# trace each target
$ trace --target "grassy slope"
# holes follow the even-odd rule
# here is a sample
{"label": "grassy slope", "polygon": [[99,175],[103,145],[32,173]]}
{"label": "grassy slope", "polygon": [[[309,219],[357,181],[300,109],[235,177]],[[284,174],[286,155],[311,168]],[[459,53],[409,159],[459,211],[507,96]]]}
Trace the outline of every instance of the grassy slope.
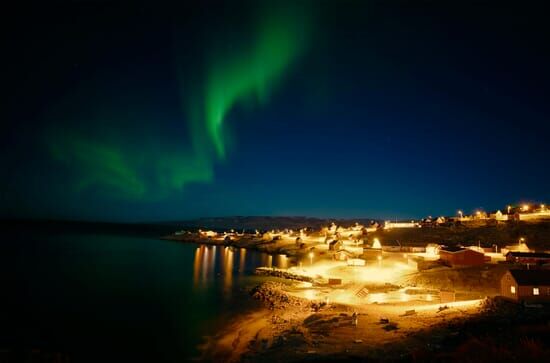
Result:
{"label": "grassy slope", "polygon": [[476,244],[480,243],[489,246],[496,244],[500,247],[517,243],[520,237],[524,237],[529,247],[533,249],[542,250],[550,250],[550,222],[533,223],[519,222],[487,226],[470,228],[462,226],[427,228],[402,229],[382,230],[368,234],[369,242],[377,236],[384,245],[384,241],[392,241],[397,240],[404,245],[413,245],[424,246],[428,243],[442,243],[450,245],[455,245],[461,243],[465,245]]}

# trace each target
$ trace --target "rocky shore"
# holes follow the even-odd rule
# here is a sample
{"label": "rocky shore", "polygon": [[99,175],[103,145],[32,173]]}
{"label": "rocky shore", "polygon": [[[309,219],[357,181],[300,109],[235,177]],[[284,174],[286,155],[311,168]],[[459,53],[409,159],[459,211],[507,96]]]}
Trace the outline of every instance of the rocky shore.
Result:
{"label": "rocky shore", "polygon": [[260,267],[255,270],[255,274],[261,275],[270,276],[287,279],[291,280],[307,282],[314,283],[315,279],[312,277],[293,273],[286,270],[274,268]]}
{"label": "rocky shore", "polygon": [[[479,314],[480,307],[447,308],[443,310],[420,311],[410,315],[404,314],[406,307],[389,304],[366,304],[362,305],[328,304],[323,301],[310,300],[296,296],[292,293],[294,286],[278,282],[269,281],[251,289],[250,293],[253,298],[262,302],[263,308],[251,314],[241,317],[203,347],[204,354],[203,359],[211,361],[251,362],[260,360],[265,363],[270,362],[326,361],[330,360],[351,361],[355,359],[379,361],[406,361],[411,359],[416,352],[424,353],[427,348],[440,350],[449,337],[456,335],[456,330],[464,322]],[[435,336],[430,335],[430,331],[437,332]]]}

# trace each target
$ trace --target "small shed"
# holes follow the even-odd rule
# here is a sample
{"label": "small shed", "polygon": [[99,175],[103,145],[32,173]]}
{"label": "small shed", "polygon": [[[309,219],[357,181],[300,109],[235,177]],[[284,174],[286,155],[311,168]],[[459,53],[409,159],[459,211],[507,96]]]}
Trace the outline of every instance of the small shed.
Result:
{"label": "small shed", "polygon": [[390,252],[400,252],[401,250],[401,246],[398,240],[391,240],[383,244],[381,247],[383,251]]}
{"label": "small shed", "polygon": [[550,270],[510,270],[505,273],[501,279],[501,295],[506,298],[518,302],[550,302]]}

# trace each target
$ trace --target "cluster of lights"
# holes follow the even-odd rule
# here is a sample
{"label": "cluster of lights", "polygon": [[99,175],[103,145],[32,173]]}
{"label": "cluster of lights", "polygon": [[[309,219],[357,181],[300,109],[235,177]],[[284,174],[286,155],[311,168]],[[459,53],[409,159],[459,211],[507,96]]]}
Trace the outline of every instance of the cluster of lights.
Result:
{"label": "cluster of lights", "polygon": [[[518,208],[523,212],[528,212],[532,209],[532,205],[525,203]],[[512,210],[514,207],[511,205],[507,205],[507,214],[511,214]],[[458,210],[457,213],[460,218],[464,218],[464,214],[462,210]],[[483,211],[477,210],[473,213],[477,216],[480,217]],[[542,211],[546,211],[546,205],[544,204],[540,204],[540,210]]]}

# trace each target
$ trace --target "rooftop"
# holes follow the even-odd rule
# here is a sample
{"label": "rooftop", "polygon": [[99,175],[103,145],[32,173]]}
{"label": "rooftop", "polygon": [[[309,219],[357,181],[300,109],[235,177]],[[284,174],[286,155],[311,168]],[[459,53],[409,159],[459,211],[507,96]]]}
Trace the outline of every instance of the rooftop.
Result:
{"label": "rooftop", "polygon": [[440,254],[441,252],[458,253],[466,253],[466,252],[470,253],[483,254],[482,252],[479,252],[475,250],[469,248],[457,247],[453,247],[445,247],[440,249]]}
{"label": "rooftop", "polygon": [[510,254],[514,257],[525,257],[544,258],[550,258],[550,253],[536,252],[516,252],[510,251],[512,252],[508,252],[507,255]]}
{"label": "rooftop", "polygon": [[462,252],[467,250],[466,248],[453,246],[448,246],[450,247],[443,247],[439,250],[441,251],[454,253],[457,252]]}
{"label": "rooftop", "polygon": [[509,270],[513,277],[516,282],[520,285],[550,285],[550,270]]}

